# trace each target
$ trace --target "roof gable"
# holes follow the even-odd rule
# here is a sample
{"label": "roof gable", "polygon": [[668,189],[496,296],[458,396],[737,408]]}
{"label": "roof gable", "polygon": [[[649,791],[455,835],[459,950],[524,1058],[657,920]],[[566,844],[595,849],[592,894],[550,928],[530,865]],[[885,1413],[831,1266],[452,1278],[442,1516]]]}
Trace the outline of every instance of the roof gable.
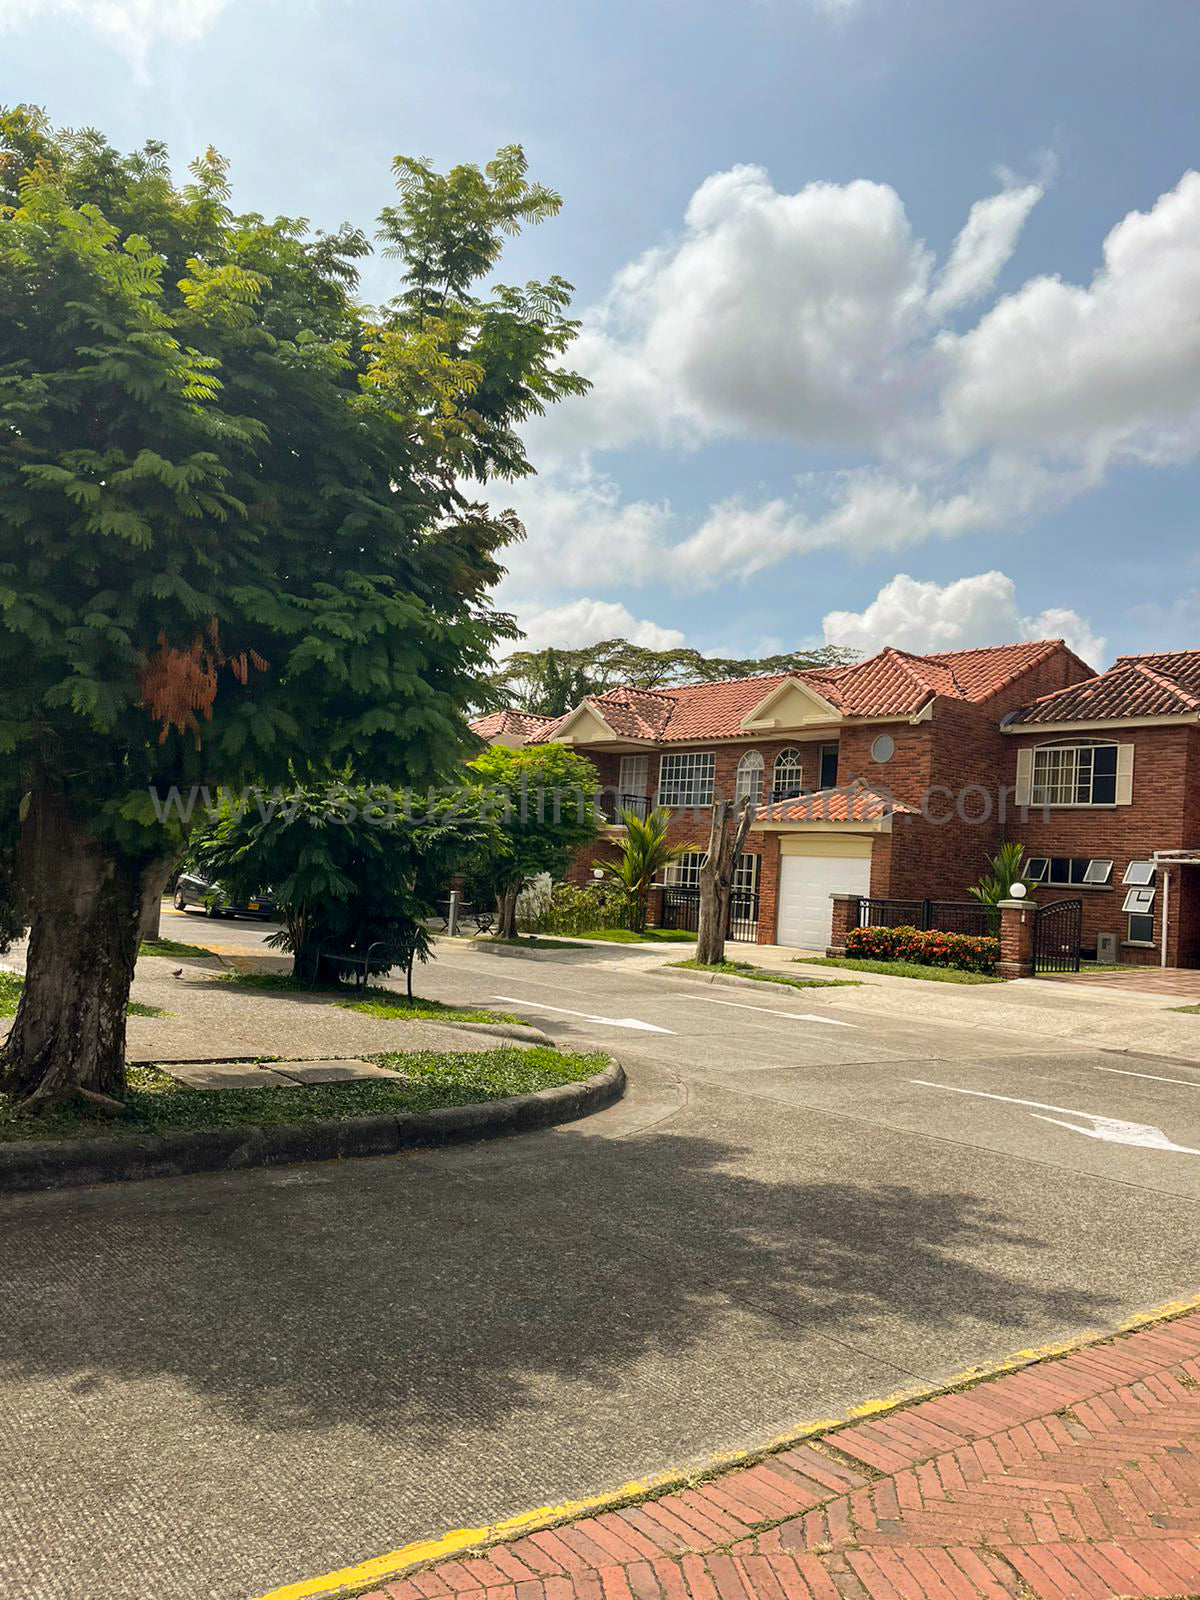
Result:
{"label": "roof gable", "polygon": [[797,675],[785,679],[770,690],[756,706],[742,718],[741,727],[748,732],[780,731],[803,728],[807,725],[827,725],[841,720],[841,713],[812,683]]}
{"label": "roof gable", "polygon": [[1179,716],[1196,716],[1200,711],[1200,650],[1119,657],[1108,670],[1085,681],[1039,698],[1008,721],[1008,728]]}

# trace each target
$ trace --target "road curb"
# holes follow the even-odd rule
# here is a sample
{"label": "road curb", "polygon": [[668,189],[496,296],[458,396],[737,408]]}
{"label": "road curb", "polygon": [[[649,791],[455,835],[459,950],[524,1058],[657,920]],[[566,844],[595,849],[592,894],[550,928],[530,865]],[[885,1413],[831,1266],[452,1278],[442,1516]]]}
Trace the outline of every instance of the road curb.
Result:
{"label": "road curb", "polygon": [[938,1384],[909,1388],[850,1408],[842,1415],[799,1424],[786,1432],[742,1450],[722,1452],[688,1469],[669,1469],[601,1493],[528,1510],[489,1525],[457,1529],[403,1547],[363,1563],[282,1586],[258,1596],[255,1600],[334,1600],[366,1594],[384,1584],[455,1557],[486,1553],[491,1547],[653,1499],[723,1476],[732,1468],[749,1466],[812,1440],[829,1436],[835,1445],[837,1433],[943,1395],[970,1390],[986,1382],[1062,1359],[1200,1310],[1200,1294],[1139,1313],[1111,1330],[1093,1332],[1017,1352],[998,1361],[977,1365]]}
{"label": "road curb", "polygon": [[405,1149],[438,1146],[535,1130],[580,1119],[608,1107],[623,1096],[626,1080],[622,1066],[611,1057],[606,1068],[586,1080],[499,1100],[431,1111],[262,1127],[255,1126],[153,1135],[113,1135],[82,1141],[21,1142],[0,1146],[0,1194],[188,1175],[204,1171],[237,1171],[256,1167],[393,1154]]}

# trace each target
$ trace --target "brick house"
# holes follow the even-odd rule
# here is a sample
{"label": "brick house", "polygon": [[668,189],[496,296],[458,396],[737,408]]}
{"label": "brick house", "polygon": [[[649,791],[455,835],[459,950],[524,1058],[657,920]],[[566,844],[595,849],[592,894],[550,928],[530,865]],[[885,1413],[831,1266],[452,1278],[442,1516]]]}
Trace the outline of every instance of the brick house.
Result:
{"label": "brick house", "polygon": [[[1041,883],[1038,900],[1082,896],[1085,948],[1102,932],[1117,932],[1123,959],[1159,959],[1163,892],[1126,876],[1163,878],[1155,853],[1200,847],[1200,787],[1200,654],[1124,658],[1100,677],[1059,640],[928,655],[889,649],[849,666],[658,690],[616,688],[587,698],[563,718],[484,731],[496,718],[474,725],[481,735],[518,743],[563,742],[590,756],[612,828],[626,805],[644,812],[656,800],[676,811],[671,837],[705,845],[714,794],[760,802],[735,884],[756,913],[740,936],[815,950],[828,945],[834,892],[910,900],[961,900],[1002,840],[1024,843]],[[1200,962],[1200,874],[1177,863],[1170,868],[1178,914],[1168,918],[1168,961]],[[694,881],[696,862],[684,861],[671,871],[669,888]],[[603,842],[582,855],[574,876],[587,877]]]}

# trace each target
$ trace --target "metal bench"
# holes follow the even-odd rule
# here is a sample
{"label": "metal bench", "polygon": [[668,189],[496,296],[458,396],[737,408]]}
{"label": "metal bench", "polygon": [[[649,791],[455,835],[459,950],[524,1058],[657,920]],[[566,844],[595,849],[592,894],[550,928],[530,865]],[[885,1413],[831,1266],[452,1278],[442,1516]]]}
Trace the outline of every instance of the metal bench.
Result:
{"label": "metal bench", "polygon": [[412,970],[416,952],[416,945],[413,939],[398,940],[388,939],[374,941],[363,950],[339,950],[330,946],[338,936],[331,936],[318,946],[310,987],[315,988],[324,970],[331,966],[342,972],[350,972],[354,977],[356,993],[364,988],[372,975],[381,975],[398,966],[405,970],[408,996],[412,996]]}

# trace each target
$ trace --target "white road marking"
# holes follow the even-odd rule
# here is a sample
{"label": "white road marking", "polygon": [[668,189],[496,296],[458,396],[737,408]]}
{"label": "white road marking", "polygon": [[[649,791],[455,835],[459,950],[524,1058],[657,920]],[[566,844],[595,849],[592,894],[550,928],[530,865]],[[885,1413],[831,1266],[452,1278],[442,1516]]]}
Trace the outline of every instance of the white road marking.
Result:
{"label": "white road marking", "polygon": [[570,1010],[545,1003],[532,998],[524,999],[517,997],[494,995],[494,999],[517,1005],[530,1005],[542,1010],[555,1012],[583,1019],[600,1025],[672,1034],[672,1030],[632,1018],[616,1019]]}
{"label": "white road marking", "polygon": [[[1033,1108],[1035,1118],[1059,1125],[1092,1138],[1134,1146],[1200,1155],[1200,1149],[1177,1146],[1157,1127],[1053,1105],[919,1080],[908,1080],[916,1085]],[[1061,1117],[1040,1116],[1043,1111],[1056,1111],[1064,1116],[1085,1118],[1093,1124],[1090,1128],[1063,1121]]]}
{"label": "white road marking", "polygon": [[714,997],[697,995],[687,997],[697,1000],[742,1009],[746,1009],[792,1020],[802,1020],[849,1028],[857,1026],[843,1021],[814,1014],[802,1014],[781,1012],[776,1009],[718,999]]}
{"label": "white road marking", "polygon": [[1125,1069],[1115,1069],[1104,1067],[1094,1067],[1095,1070],[1171,1083],[1194,1088],[1200,1088],[1200,1082],[1188,1080],[1184,1080],[1152,1074],[1138,1072]]}

